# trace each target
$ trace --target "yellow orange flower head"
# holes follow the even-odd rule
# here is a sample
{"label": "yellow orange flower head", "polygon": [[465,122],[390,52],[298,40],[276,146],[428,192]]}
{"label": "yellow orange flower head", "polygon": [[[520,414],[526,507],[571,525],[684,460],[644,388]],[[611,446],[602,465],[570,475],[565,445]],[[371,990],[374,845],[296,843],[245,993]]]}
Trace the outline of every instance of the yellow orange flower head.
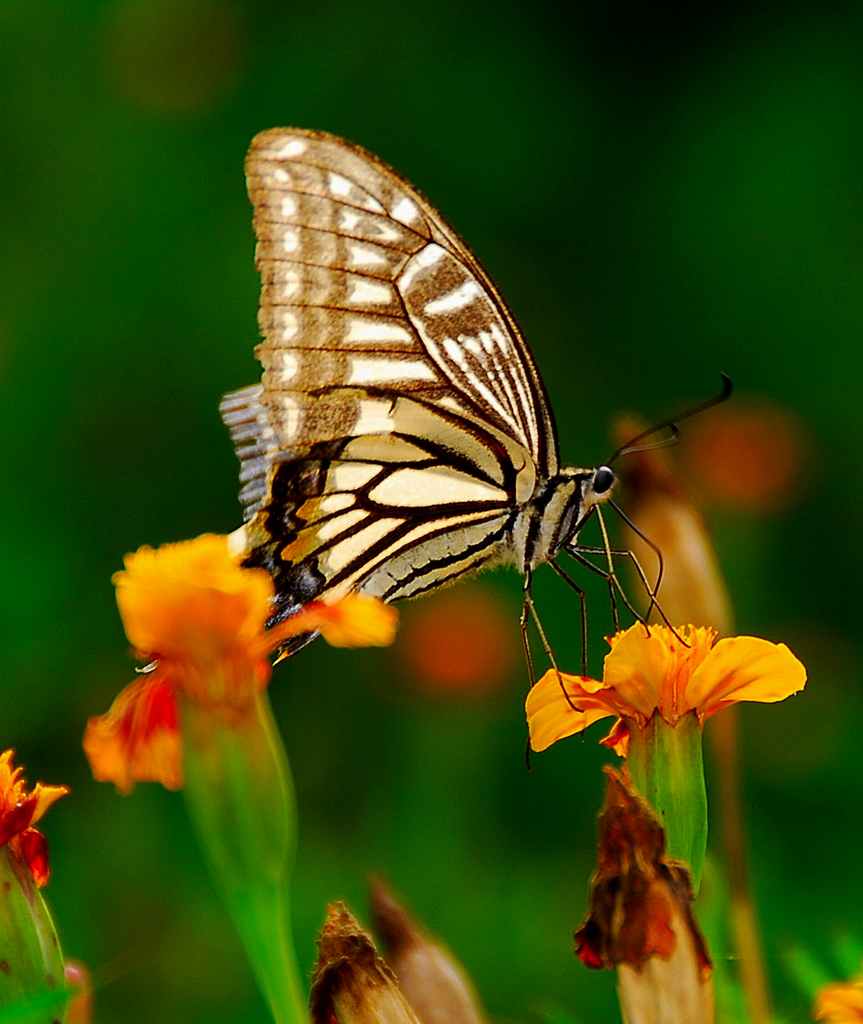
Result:
{"label": "yellow orange flower head", "polygon": [[822,1021],[826,1024],[861,1024],[863,1020],[863,980],[859,979],[851,982],[830,984],[822,988],[818,994],[813,1011],[815,1020]]}
{"label": "yellow orange flower head", "polygon": [[89,719],[83,746],[96,779],[114,782],[121,792],[129,792],[136,781],[157,781],[174,790],[182,785],[182,754],[177,698],[180,693],[193,702],[214,711],[232,712],[248,707],[272,676],[269,655],[291,637],[318,632],[336,646],[372,646],[392,643],[397,613],[375,598],[353,594],[333,603],[313,602],[268,631],[266,627],[274,595],[273,581],[265,570],[243,567],[227,536],[203,535],[197,539],[156,548],[144,547],[124,558],[125,568],[114,576],[118,605],[127,636],[139,655],[153,662],[152,668],[119,694],[107,714]]}
{"label": "yellow orange flower head", "polygon": [[149,658],[157,656],[178,661],[208,661],[219,658],[255,641],[262,632],[269,613],[274,590],[271,578],[264,569],[245,569],[230,551],[227,536],[203,535],[195,540],[165,545],[157,549],[145,546],[124,559],[125,568],[113,576],[118,605],[127,636],[134,647]]}
{"label": "yellow orange flower head", "polygon": [[39,782],[28,792],[22,768],[13,766],[14,751],[10,749],[0,754],[0,847],[8,845],[15,856],[29,868],[37,885],[41,887],[47,883],[50,873],[46,840],[40,831],[34,827],[51,805],[70,791],[66,786],[47,786]]}
{"label": "yellow orange flower head", "polygon": [[610,650],[605,659],[602,681],[550,671],[528,693],[526,708],[532,748],[540,752],[562,738],[581,732],[594,722],[613,715],[617,720],[604,743],[625,756],[631,727],[643,727],[656,712],[672,727],[686,714],[694,710],[702,721],[730,704],[742,701],[777,702],[803,689],[806,681],[805,668],[786,646],[754,637],[717,638],[715,629],[685,625],[674,631],[665,626],[636,624],[610,638]]}

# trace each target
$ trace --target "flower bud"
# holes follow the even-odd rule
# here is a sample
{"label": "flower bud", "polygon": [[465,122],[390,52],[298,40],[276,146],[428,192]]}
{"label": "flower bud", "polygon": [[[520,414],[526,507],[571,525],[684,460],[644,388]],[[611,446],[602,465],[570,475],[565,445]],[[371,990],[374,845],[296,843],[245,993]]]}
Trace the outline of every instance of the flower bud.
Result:
{"label": "flower bud", "polygon": [[328,907],[327,917],[318,941],[318,957],[315,969],[311,994],[312,1024],[421,1024],[402,993],[392,971],[378,954],[371,938],[361,927],[344,904],[334,903]]}

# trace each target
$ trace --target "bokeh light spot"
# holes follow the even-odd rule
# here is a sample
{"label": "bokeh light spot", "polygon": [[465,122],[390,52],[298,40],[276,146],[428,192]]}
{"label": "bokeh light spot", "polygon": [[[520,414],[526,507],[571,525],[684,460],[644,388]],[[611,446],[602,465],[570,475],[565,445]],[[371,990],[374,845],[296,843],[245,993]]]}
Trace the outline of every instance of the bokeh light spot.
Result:
{"label": "bokeh light spot", "polygon": [[397,646],[398,655],[411,684],[423,693],[436,696],[461,695],[481,696],[499,689],[513,671],[517,660],[518,630],[517,616],[498,598],[482,585],[466,584],[405,608]]}
{"label": "bokeh light spot", "polygon": [[122,0],[112,10],[105,38],[105,56],[109,78],[117,92],[134,105],[150,112],[173,114],[189,114],[215,105],[235,84],[242,63],[245,35],[237,9],[228,0],[185,0],[182,4],[169,0]]}
{"label": "bokeh light spot", "polygon": [[683,456],[707,501],[749,512],[762,513],[772,512],[794,503],[803,489],[808,473],[810,440],[799,419],[790,412],[767,402],[744,403],[734,400],[731,405],[714,410],[687,426]]}

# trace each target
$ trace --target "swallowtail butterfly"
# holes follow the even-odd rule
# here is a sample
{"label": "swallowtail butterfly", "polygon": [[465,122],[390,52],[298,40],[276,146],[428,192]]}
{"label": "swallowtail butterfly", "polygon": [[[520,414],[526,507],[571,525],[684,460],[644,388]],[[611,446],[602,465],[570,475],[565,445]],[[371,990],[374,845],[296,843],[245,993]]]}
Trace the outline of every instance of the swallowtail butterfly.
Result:
{"label": "swallowtail butterfly", "polygon": [[389,601],[416,596],[494,564],[511,563],[524,575],[527,617],[532,571],[565,550],[578,556],[577,537],[587,518],[611,495],[616,476],[610,467],[582,468],[560,465],[555,425],[542,379],[517,324],[477,259],[425,198],[373,154],[336,136],[297,129],[272,129],[254,138],[245,165],[257,239],[256,264],[262,279],[259,320],[263,341],[256,350],[264,371],[261,382],[225,396],[220,409],[240,457],[245,525],[238,536],[248,565],[267,567],[276,582],[275,622],[311,599],[331,600],[355,589]]}

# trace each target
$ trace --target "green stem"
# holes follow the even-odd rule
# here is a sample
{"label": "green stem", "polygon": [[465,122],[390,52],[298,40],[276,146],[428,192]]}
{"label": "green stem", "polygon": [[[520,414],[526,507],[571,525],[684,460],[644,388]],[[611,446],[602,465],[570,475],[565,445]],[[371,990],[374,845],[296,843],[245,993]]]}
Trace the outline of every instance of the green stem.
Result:
{"label": "green stem", "polygon": [[277,1024],[298,1024],[309,1021],[290,929],[288,886],[294,859],[296,839],[296,808],[289,766],[267,697],[263,694],[246,712],[220,713],[185,701],[183,716],[185,791],[188,809],[197,828],[212,875],[242,940],[258,982]]}
{"label": "green stem", "polygon": [[627,762],[634,784],[655,810],[665,831],[668,856],[687,862],[690,867],[694,892],[698,893],[705,856],[707,836],[707,803],[703,766],[701,725],[696,714],[691,712],[682,717],[675,726],[670,726],[657,712],[641,730],[635,722],[630,722],[630,745]]}

